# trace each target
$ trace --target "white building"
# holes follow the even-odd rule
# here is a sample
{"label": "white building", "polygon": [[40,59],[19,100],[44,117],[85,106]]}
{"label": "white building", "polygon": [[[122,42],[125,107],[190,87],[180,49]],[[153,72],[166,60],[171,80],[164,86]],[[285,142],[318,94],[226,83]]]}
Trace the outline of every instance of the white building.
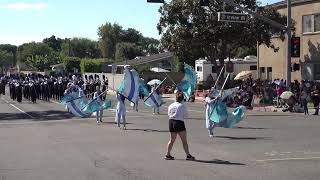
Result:
{"label": "white building", "polygon": [[[217,72],[215,66],[209,61],[205,59],[200,59],[195,61],[195,70],[197,74],[198,82],[198,83],[202,83],[207,81],[210,75],[211,75],[214,80],[216,79],[220,72]],[[234,65],[234,71],[230,76],[231,78],[236,75],[242,71],[252,71],[253,73],[253,78],[256,78],[257,72],[257,58],[254,56],[248,56],[243,59],[231,59],[231,63],[232,61]],[[225,58],[225,66],[229,60]]]}

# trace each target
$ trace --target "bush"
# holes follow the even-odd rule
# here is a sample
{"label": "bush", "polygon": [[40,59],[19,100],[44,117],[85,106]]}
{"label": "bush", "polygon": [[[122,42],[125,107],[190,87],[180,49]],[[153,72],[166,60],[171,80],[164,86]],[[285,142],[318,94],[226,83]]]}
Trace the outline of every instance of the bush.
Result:
{"label": "bush", "polygon": [[85,58],[81,60],[80,67],[82,73],[88,72],[93,73],[100,73],[102,71],[101,68],[102,64],[106,62],[112,62],[112,60],[110,59],[105,59],[101,58],[97,59],[91,59]]}
{"label": "bush", "polygon": [[71,73],[75,72],[74,71],[74,67],[75,68],[79,70],[80,70],[80,65],[81,59],[77,57],[66,57],[62,60],[64,60],[64,63],[66,72]]}

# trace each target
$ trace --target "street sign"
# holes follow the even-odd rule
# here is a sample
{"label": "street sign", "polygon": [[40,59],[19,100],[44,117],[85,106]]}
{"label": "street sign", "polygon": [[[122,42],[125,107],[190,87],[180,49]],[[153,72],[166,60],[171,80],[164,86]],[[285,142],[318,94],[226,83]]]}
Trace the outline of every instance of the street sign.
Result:
{"label": "street sign", "polygon": [[147,0],[148,3],[164,3],[164,0]]}
{"label": "street sign", "polygon": [[232,22],[243,23],[247,23],[250,17],[250,15],[241,13],[222,12],[218,12],[218,21]]}

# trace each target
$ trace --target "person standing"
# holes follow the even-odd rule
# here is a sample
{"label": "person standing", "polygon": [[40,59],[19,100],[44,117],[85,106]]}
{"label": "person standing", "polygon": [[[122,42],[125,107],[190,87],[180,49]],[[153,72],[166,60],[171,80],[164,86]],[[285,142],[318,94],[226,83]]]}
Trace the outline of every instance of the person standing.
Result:
{"label": "person standing", "polygon": [[21,103],[22,101],[22,95],[23,97],[22,92],[23,94],[22,90],[22,86],[20,82],[17,82],[16,85],[16,96],[17,102]]}
{"label": "person standing", "polygon": [[139,97],[134,104],[133,102],[132,104],[133,110],[131,111],[136,112],[134,111],[138,112],[138,111]]}
{"label": "person standing", "polygon": [[183,144],[183,147],[186,154],[186,160],[195,160],[195,157],[194,157],[190,154],[187,139],[187,134],[185,126],[184,120],[188,115],[186,106],[183,103],[184,99],[184,95],[182,93],[178,92],[177,91],[176,98],[176,102],[172,103],[168,108],[169,123],[170,139],[167,146],[167,152],[165,158],[167,160],[174,160],[174,156],[171,156],[171,151],[177,136],[178,135],[179,135]]}
{"label": "person standing", "polygon": [[36,103],[37,94],[35,86],[33,82],[32,82],[28,85],[30,86],[29,90],[30,89],[29,91],[30,95],[29,96],[31,97],[31,101],[34,103]]}
{"label": "person standing", "polygon": [[206,104],[206,128],[207,128],[209,133],[209,137],[212,138],[213,136],[213,131],[215,127],[214,122],[209,119],[210,114],[212,110],[211,106],[215,101],[215,99],[213,99],[207,95],[206,96],[205,100]]}
{"label": "person standing", "polygon": [[[96,100],[101,103],[102,102],[101,97],[101,95],[100,86],[96,86],[96,92],[94,94],[93,99]],[[101,107],[100,110],[99,109],[96,113],[96,118],[97,124],[98,124],[102,123],[103,109],[103,107]]]}
{"label": "person standing", "polygon": [[[157,93],[159,96],[160,94],[160,93],[158,89],[159,89],[157,84],[155,84],[153,88],[152,86],[151,94],[154,90],[156,94]],[[153,114],[157,114],[155,113],[160,114],[159,110],[160,112],[160,108],[155,106],[153,108]]]}
{"label": "person standing", "polygon": [[315,113],[312,115],[319,115],[319,111],[320,95],[320,86],[317,84],[316,83],[313,87],[311,94],[312,97],[315,110]]}
{"label": "person standing", "polygon": [[125,97],[117,91],[116,94],[116,96],[118,101],[116,109],[116,113],[115,120],[116,121],[119,128],[121,129],[121,121],[123,125],[123,130],[126,130],[126,116],[125,118],[126,112],[125,101]]}
{"label": "person standing", "polygon": [[282,107],[281,98],[280,99],[281,94],[285,91],[284,85],[281,80],[280,83],[276,88],[277,96],[277,108]]}
{"label": "person standing", "polygon": [[304,89],[302,89],[300,98],[301,102],[302,106],[303,104],[304,113],[305,115],[309,115],[308,108],[308,104],[307,106],[308,102],[307,99],[308,95],[306,90]]}

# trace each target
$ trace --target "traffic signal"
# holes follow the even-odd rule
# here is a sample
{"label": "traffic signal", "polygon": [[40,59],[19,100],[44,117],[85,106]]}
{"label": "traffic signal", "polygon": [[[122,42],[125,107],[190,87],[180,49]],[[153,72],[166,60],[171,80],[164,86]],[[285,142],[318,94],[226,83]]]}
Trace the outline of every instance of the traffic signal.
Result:
{"label": "traffic signal", "polygon": [[294,63],[293,66],[293,71],[299,71],[300,69],[300,64]]}
{"label": "traffic signal", "polygon": [[300,57],[300,37],[293,37],[291,41],[291,57]]}
{"label": "traffic signal", "polygon": [[200,6],[209,6],[209,1],[211,0],[200,0]]}
{"label": "traffic signal", "polygon": [[148,3],[164,3],[164,0],[147,0]]}

